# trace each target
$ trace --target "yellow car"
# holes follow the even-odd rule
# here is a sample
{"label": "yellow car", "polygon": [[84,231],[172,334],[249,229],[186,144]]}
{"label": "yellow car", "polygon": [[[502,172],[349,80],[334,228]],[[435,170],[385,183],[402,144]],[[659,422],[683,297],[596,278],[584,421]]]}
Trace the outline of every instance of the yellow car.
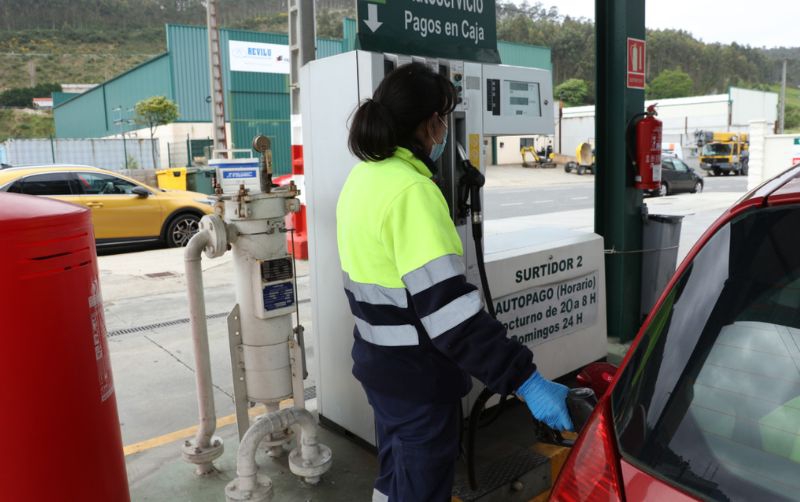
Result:
{"label": "yellow car", "polygon": [[139,243],[151,241],[161,241],[170,247],[183,247],[197,230],[201,216],[214,212],[206,194],[184,191],[167,191],[148,186],[118,173],[92,167],[65,165],[8,168],[0,170],[0,191],[46,196],[91,208],[96,242],[98,246]]}

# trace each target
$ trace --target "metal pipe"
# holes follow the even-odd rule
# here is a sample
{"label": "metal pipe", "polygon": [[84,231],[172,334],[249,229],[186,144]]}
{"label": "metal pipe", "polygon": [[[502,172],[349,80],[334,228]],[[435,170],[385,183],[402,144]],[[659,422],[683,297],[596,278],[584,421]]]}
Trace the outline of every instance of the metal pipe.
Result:
{"label": "metal pipe", "polygon": [[197,464],[197,474],[202,475],[213,472],[213,465],[211,461],[222,453],[222,441],[213,437],[216,426],[216,420],[207,326],[201,264],[201,254],[212,238],[209,230],[201,230],[190,239],[184,252],[185,270],[189,300],[189,310],[195,362],[195,376],[199,415],[199,425],[194,441],[185,443],[184,456],[188,461]]}
{"label": "metal pipe", "polygon": [[237,458],[237,478],[226,487],[227,500],[270,500],[272,482],[265,476],[258,476],[258,466],[255,458],[258,447],[262,440],[270,434],[287,429],[293,426],[299,426],[300,430],[299,446],[290,455],[290,469],[295,475],[303,476],[306,482],[313,484],[320,482],[320,476],[330,468],[332,459],[330,449],[317,441],[316,421],[311,413],[304,409],[289,408],[265,415],[252,425],[240,442]]}

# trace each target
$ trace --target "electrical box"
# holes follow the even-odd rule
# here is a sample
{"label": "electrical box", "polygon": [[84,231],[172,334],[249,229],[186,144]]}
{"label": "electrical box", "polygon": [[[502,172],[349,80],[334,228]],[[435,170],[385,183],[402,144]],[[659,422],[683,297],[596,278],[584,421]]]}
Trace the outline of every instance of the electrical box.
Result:
{"label": "electrical box", "polygon": [[252,194],[261,193],[261,172],[259,160],[255,158],[247,158],[237,159],[209,159],[209,166],[217,169],[217,182],[221,187],[224,194],[236,194],[242,186]]}

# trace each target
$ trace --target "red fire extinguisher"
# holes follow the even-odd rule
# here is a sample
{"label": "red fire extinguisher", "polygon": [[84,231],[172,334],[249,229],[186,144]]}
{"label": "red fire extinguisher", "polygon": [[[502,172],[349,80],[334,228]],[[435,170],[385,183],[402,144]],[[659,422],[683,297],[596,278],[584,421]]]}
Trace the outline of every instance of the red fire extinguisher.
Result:
{"label": "red fire extinguisher", "polygon": [[635,188],[643,190],[659,190],[661,183],[661,164],[662,122],[656,118],[657,113],[655,109],[656,104],[649,105],[645,113],[634,116],[633,129],[634,153],[631,155],[635,170],[634,181]]}

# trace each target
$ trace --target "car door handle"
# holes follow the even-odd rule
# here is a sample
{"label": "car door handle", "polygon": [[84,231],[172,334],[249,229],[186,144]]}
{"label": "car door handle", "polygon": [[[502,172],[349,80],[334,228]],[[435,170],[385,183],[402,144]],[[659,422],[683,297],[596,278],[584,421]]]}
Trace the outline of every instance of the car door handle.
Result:
{"label": "car door handle", "polygon": [[104,204],[100,202],[87,202],[85,205],[90,208],[100,208],[104,207]]}

